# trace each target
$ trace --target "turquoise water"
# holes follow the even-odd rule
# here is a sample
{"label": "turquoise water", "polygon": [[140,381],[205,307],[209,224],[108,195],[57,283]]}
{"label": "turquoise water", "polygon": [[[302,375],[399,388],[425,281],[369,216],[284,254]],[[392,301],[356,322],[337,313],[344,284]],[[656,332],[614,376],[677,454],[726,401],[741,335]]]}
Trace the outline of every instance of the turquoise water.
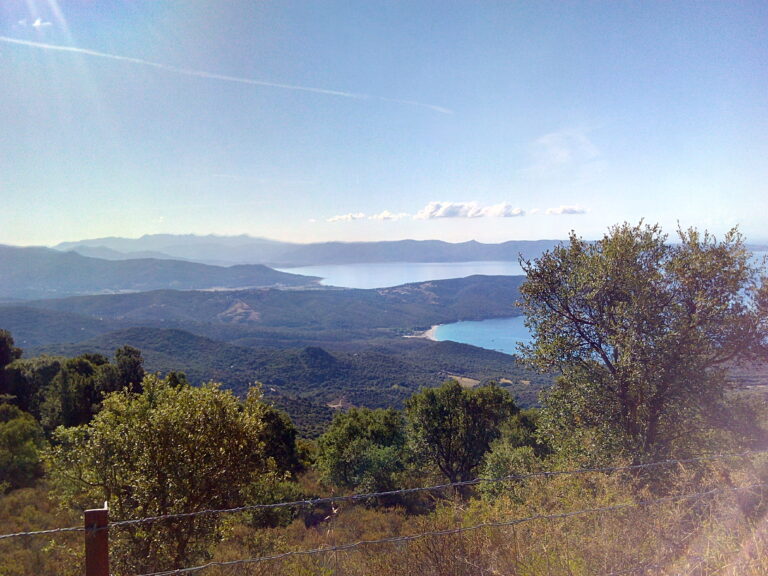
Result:
{"label": "turquoise water", "polygon": [[467,277],[476,274],[485,275],[522,275],[523,271],[517,262],[507,261],[486,261],[480,262],[416,263],[405,262],[387,263],[370,263],[310,266],[278,269],[285,272],[321,277],[323,285],[351,288],[370,289],[389,287],[414,282]]}
{"label": "turquoise water", "polygon": [[456,323],[437,326],[434,331],[434,338],[439,341],[444,341],[448,340],[468,344],[483,348],[511,354],[517,353],[517,345],[521,343],[528,343],[531,339],[530,333],[525,325],[523,316],[494,319],[479,321],[464,321]]}

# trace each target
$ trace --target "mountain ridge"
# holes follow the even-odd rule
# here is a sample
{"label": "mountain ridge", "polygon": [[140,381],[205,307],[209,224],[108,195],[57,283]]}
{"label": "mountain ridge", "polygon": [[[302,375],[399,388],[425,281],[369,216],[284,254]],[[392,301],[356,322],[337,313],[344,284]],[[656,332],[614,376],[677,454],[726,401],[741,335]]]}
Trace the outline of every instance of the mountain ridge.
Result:
{"label": "mountain ridge", "polygon": [[408,239],[391,241],[294,243],[248,236],[186,235],[145,235],[136,239],[109,237],[59,243],[54,249],[86,252],[98,249],[114,258],[152,252],[166,256],[210,264],[262,264],[279,267],[290,267],[329,264],[340,264],[394,262],[516,261],[519,257],[532,258],[560,243],[560,240],[516,240],[499,243],[483,243],[475,241],[452,243],[439,240],[416,240]]}

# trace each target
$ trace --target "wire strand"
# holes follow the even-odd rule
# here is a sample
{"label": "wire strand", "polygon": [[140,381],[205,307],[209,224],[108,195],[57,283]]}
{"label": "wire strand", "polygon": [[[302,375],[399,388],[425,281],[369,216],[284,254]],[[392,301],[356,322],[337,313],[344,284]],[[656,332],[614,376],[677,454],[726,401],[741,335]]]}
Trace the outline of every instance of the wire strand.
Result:
{"label": "wire strand", "polygon": [[8,539],[17,537],[34,536],[54,534],[69,532],[76,532],[85,531],[85,527],[69,527],[65,528],[58,528],[34,531],[20,532],[0,535],[0,540]]}
{"label": "wire strand", "polygon": [[615,511],[648,506],[656,504],[681,500],[696,500],[717,494],[767,487],[768,483],[759,483],[741,487],[729,488],[718,488],[701,492],[671,496],[625,504],[583,509],[575,511],[552,514],[538,515],[504,521],[482,523],[466,527],[430,531],[412,535],[369,540],[362,540],[329,547],[292,551],[266,556],[227,561],[215,561],[197,566],[157,572],[140,574],[139,576],[168,576],[191,573],[214,567],[225,567],[278,560],[295,556],[306,556],[351,550],[363,546],[379,544],[405,543],[432,536],[440,536],[453,535],[485,528],[508,527],[536,520],[553,520],[564,519],[581,515]]}

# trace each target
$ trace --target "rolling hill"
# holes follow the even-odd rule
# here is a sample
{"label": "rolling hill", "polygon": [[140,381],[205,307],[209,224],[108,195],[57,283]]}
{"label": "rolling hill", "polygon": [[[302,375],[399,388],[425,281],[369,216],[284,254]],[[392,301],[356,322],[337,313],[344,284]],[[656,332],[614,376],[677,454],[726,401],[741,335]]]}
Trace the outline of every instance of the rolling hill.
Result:
{"label": "rolling hill", "polygon": [[19,340],[30,345],[39,345],[80,341],[79,333],[97,334],[135,326],[182,329],[195,334],[240,345],[279,347],[358,343],[369,344],[372,340],[400,338],[404,335],[426,329],[435,324],[494,317],[508,317],[520,314],[515,304],[523,277],[497,276],[471,276],[466,278],[409,284],[391,288],[373,290],[331,289],[259,289],[220,291],[190,291],[168,290],[39,300],[0,306],[0,326],[12,331]]}

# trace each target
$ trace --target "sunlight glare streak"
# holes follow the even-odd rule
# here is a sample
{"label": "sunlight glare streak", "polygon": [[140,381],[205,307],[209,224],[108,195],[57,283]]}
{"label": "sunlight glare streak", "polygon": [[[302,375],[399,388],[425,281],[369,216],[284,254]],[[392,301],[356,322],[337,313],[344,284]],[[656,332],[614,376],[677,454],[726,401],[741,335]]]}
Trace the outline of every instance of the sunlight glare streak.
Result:
{"label": "sunlight glare streak", "polygon": [[72,53],[113,60],[136,64],[154,68],[181,75],[251,85],[314,93],[353,99],[364,100],[375,99],[396,104],[425,108],[443,114],[453,114],[452,110],[440,106],[413,101],[377,96],[372,96],[367,94],[266,81],[242,77],[226,75],[163,64],[138,58],[108,53],[72,46],[57,45],[12,38],[0,35],[0,42],[38,48],[47,50]]}
{"label": "sunlight glare streak", "polygon": [[58,27],[62,30],[69,44],[74,44],[73,39],[67,22],[57,0],[47,0],[50,11],[53,13]]}
{"label": "sunlight glare streak", "polygon": [[[106,110],[101,96],[84,58],[77,56],[75,61],[80,78],[80,86],[82,91],[91,102],[95,116],[103,128],[111,132],[115,131],[114,122]],[[57,0],[45,0],[50,17],[54,21],[57,32],[61,33],[69,45],[76,45],[63,11]],[[27,7],[32,21],[45,18],[35,0],[26,0]],[[47,64],[49,68],[48,74],[49,78],[55,78],[59,72]],[[63,109],[58,111],[60,116],[64,116]]]}

